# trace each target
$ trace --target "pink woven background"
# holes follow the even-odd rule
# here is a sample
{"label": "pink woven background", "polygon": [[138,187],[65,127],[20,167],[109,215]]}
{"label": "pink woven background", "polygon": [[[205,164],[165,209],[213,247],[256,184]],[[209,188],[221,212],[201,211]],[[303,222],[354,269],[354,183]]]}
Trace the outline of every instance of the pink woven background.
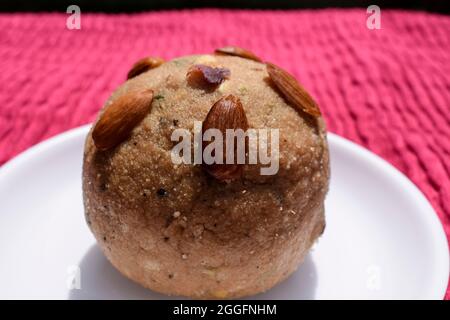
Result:
{"label": "pink woven background", "polygon": [[292,72],[317,99],[327,121],[329,130],[365,146],[391,163],[409,177],[425,194],[439,215],[448,237],[450,233],[450,17],[418,12],[382,11],[382,30],[367,30],[365,9],[345,10],[293,11],[243,11],[209,10],[181,11],[126,15],[82,14],[81,30],[67,30],[65,14],[0,14],[0,164],[42,140],[74,127],[93,121],[97,112],[114,88],[124,81],[129,67],[139,58],[149,55],[157,55],[168,59],[182,55],[212,51],[226,44],[234,44],[251,49],[264,59],[272,61]]}

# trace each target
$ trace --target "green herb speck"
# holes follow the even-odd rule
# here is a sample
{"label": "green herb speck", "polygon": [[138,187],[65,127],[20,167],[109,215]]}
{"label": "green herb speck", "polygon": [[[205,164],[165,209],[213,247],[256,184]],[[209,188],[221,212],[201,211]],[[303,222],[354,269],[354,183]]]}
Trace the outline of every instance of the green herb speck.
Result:
{"label": "green herb speck", "polygon": [[239,92],[242,94],[246,94],[248,91],[249,90],[245,87],[243,86],[239,88]]}

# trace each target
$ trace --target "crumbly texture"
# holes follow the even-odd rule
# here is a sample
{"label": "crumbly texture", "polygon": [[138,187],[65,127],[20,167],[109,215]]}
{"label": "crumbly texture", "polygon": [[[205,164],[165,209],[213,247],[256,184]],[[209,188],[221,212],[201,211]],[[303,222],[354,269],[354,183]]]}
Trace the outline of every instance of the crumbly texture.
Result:
{"label": "crumbly texture", "polygon": [[[324,202],[329,180],[329,158],[324,121],[301,113],[287,103],[270,82],[264,64],[234,56],[203,55],[178,58],[125,82],[112,96],[105,106],[127,91],[139,88],[155,90],[151,111],[132,132],[130,138],[111,150],[104,152],[97,151],[90,133],[86,139],[83,170],[83,193],[86,219],[105,255],[122,274],[146,287],[163,293],[198,298],[234,298],[266,291],[295,271],[316,239],[321,235],[325,227]],[[193,130],[193,120],[203,121],[211,107],[217,100],[229,93],[239,97],[246,113],[250,128],[280,128],[280,156],[279,173],[271,176],[260,176],[260,165],[245,165],[242,178],[230,183],[223,183],[212,178],[198,165],[173,165],[170,152],[175,143],[170,140],[174,128],[187,128]],[[207,91],[189,86],[186,80],[187,69],[194,64],[204,64],[229,68],[231,76],[216,89]]]}

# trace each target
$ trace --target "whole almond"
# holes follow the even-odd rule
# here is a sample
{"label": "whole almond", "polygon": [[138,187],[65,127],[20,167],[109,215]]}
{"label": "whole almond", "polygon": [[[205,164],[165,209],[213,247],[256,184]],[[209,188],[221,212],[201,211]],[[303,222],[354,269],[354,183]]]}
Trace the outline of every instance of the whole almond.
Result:
{"label": "whole almond", "polygon": [[97,148],[102,151],[110,149],[114,147],[126,139],[130,134],[133,129],[146,115],[150,110],[153,97],[153,91],[148,89],[143,91],[131,91],[114,100],[103,112],[96,123],[92,132],[92,137]]}
{"label": "whole almond", "polygon": [[220,54],[238,56],[247,59],[253,60],[261,63],[261,59],[249,50],[234,46],[225,46],[227,47],[220,48],[215,50],[215,53]]}
{"label": "whole almond", "polygon": [[164,59],[157,57],[146,57],[142,59],[141,59],[136,62],[128,73],[127,78],[128,79],[130,79],[136,76],[149,70],[157,67],[164,63],[165,61]]}
{"label": "whole almond", "polygon": [[[223,164],[203,164],[204,170],[209,174],[220,181],[227,181],[235,179],[241,176],[242,170],[242,164],[237,164],[236,160],[237,144],[236,142],[234,145],[235,164],[226,164],[226,129],[241,129],[245,132],[248,128],[248,121],[244,110],[239,98],[232,95],[227,96],[222,98],[213,105],[202,124],[202,134],[209,129],[218,129],[222,132],[224,150],[221,156],[223,160]],[[204,141],[202,146],[202,150],[212,142]]]}
{"label": "whole almond", "polygon": [[286,71],[275,65],[271,63],[266,63],[267,70],[271,80],[283,95],[288,102],[298,110],[299,110],[315,117],[321,116],[321,112],[317,104],[304,88],[300,85],[294,77]]}

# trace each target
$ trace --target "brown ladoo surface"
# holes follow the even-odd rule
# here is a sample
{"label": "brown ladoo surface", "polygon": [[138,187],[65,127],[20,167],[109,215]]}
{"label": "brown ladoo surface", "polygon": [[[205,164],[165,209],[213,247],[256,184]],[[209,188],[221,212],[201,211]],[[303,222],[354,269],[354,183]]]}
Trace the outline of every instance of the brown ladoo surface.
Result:
{"label": "brown ladoo surface", "polygon": [[[270,80],[265,64],[236,56],[222,55],[185,56],[162,64],[128,80],[112,95],[101,113],[124,95],[149,89],[154,93],[149,111],[132,129],[127,137],[112,148],[100,151],[94,144],[91,131],[86,140],[83,169],[83,193],[86,219],[101,248],[108,259],[122,274],[148,288],[162,293],[197,298],[231,298],[250,295],[268,290],[295,271],[325,227],[324,202],[329,180],[329,158],[325,127],[322,116],[313,117],[294,108]],[[175,143],[171,141],[172,131],[177,128],[193,129],[194,121],[203,121],[216,101],[229,94],[240,99],[250,128],[279,128],[279,170],[276,175],[260,175],[261,165],[244,165],[241,178],[226,182],[219,181],[206,172],[201,165],[184,164],[174,165],[171,159],[171,150]],[[188,69],[197,64],[229,69],[229,75],[215,87],[206,90],[187,81]]]}

